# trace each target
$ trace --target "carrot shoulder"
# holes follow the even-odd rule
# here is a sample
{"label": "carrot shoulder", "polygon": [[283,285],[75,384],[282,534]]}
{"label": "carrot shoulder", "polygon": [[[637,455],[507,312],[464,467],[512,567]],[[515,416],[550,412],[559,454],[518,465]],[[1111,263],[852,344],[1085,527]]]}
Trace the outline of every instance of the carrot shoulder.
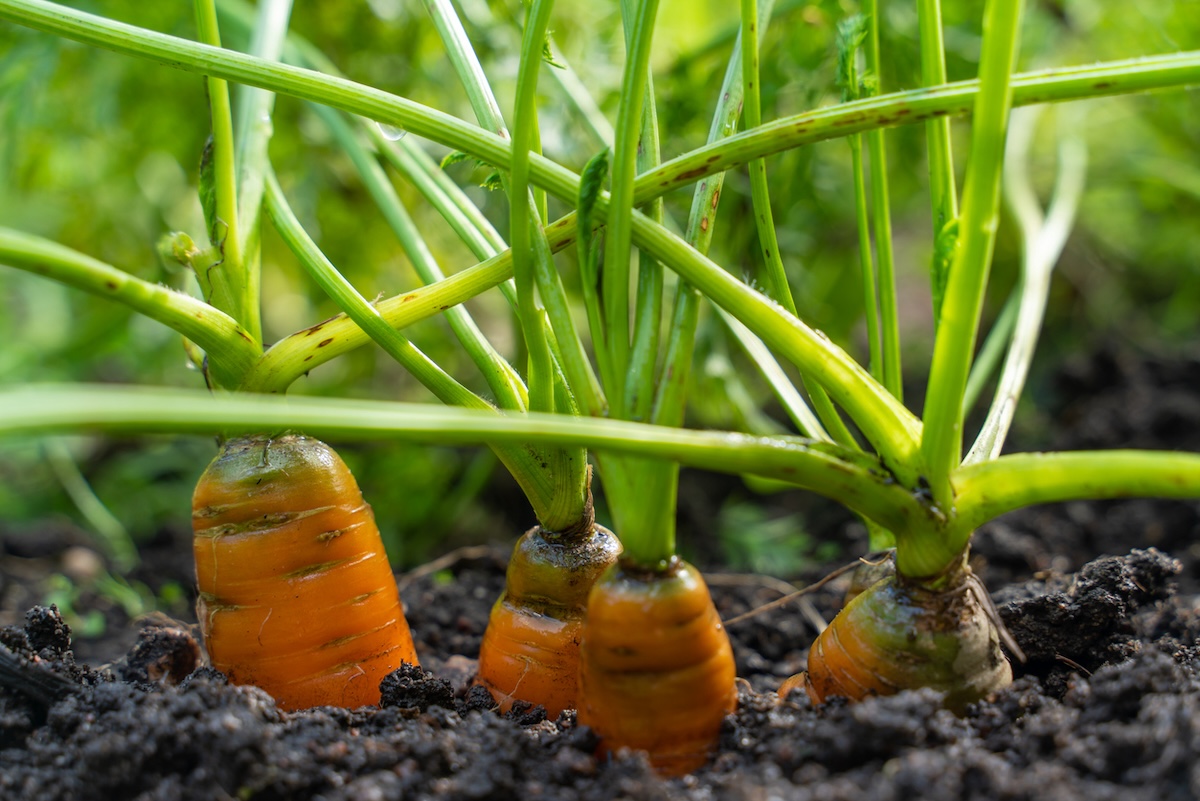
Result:
{"label": "carrot shoulder", "polygon": [[1011,668],[1000,647],[999,632],[989,615],[983,588],[964,562],[933,583],[895,575],[882,579],[857,596],[839,613],[811,646],[804,684],[811,701],[818,704],[835,695],[857,700],[873,695],[891,695],[903,689],[929,687],[946,693],[946,706],[957,710],[1008,684],[1012,678]]}
{"label": "carrot shoulder", "polygon": [[723,718],[736,708],[735,667],[731,646],[701,575],[687,563],[674,558],[665,572],[648,572],[616,565],[603,575],[591,592],[581,653],[579,722],[589,726],[601,737],[600,751],[611,752],[623,747],[647,751],[654,768],[664,775],[681,775],[704,765],[716,744]]}
{"label": "carrot shoulder", "polygon": [[418,662],[392,573],[373,516],[349,470],[333,450],[313,438],[289,435],[276,438],[248,437],[229,440],[198,482],[193,501],[194,548],[199,594],[198,615],[211,663],[235,684],[255,684],[270,693],[285,710],[319,705],[356,706],[378,703],[380,680],[403,662]]}
{"label": "carrot shoulder", "polygon": [[593,524],[585,534],[557,535],[535,527],[519,538],[508,566],[505,591],[493,607],[480,649],[478,683],[487,688],[499,702],[501,711],[508,711],[517,699],[544,706],[552,719],[564,710],[576,707],[580,643],[588,594],[596,580],[620,555],[620,543],[610,531]]}

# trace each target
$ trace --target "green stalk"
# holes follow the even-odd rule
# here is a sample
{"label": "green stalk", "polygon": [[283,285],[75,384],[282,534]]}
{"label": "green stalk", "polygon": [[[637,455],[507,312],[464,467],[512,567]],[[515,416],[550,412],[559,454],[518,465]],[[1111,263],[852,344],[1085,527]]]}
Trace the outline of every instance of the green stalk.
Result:
{"label": "green stalk", "polygon": [[[625,381],[625,396],[617,414],[627,419],[646,420],[651,417],[658,377],[657,371],[663,308],[664,282],[663,266],[648,254],[639,252],[637,281],[633,314],[633,339],[628,372]],[[653,76],[647,71],[645,93],[634,170],[635,175],[657,166],[661,160],[661,151],[657,107],[654,91]],[[636,12],[635,0],[622,0],[622,11],[627,49],[632,46],[633,28],[632,21]],[[664,216],[663,198],[655,198],[645,213],[658,224],[662,224]],[[663,505],[673,510],[675,506],[673,494],[669,500],[665,499]],[[674,522],[672,512],[670,524]]]}
{"label": "green stalk", "polygon": [[[764,159],[756,159],[748,165],[756,227],[764,261],[767,294],[792,315],[797,313],[780,252],[772,212]],[[742,27],[740,37],[743,86],[743,115],[746,129],[754,129],[762,124],[761,104],[759,88],[759,28],[757,0],[741,0]]]}
{"label": "green stalk", "polygon": [[149,282],[59,244],[25,233],[0,227],[0,262],[123,304],[136,311],[171,328],[198,345],[207,353],[210,375],[221,388],[237,387],[250,372],[261,353],[253,338],[228,314],[202,301],[159,284]]}
{"label": "green stalk", "polygon": [[[366,149],[348,124],[338,112],[325,106],[313,106],[314,110],[329,128],[342,151],[350,158],[368,191],[404,249],[422,282],[429,284],[442,280],[445,276],[380,165]],[[502,356],[492,347],[465,308],[459,305],[445,311],[445,316],[453,332],[465,351],[482,373],[499,407],[524,411],[527,400],[525,388],[519,376]]]}
{"label": "green stalk", "polygon": [[[931,200],[933,211],[933,229],[936,237],[946,225],[957,217],[957,194],[954,179],[953,159],[950,138],[950,121],[947,116],[929,119],[926,124]],[[944,53],[945,49],[941,16],[940,0],[918,0],[918,11],[920,34],[921,84],[926,87],[946,85],[947,77]],[[944,286],[944,279],[934,276],[935,284]],[[935,309],[935,317],[941,309]]]}
{"label": "green stalk", "polygon": [[1025,161],[1038,113],[1013,114],[1013,129],[1009,142],[1004,175],[1005,193],[1022,233],[1022,273],[1020,297],[1014,332],[992,404],[980,432],[964,462],[971,463],[996,458],[1000,454],[1035,351],[1049,293],[1053,269],[1066,243],[1084,187],[1086,168],[1086,146],[1077,134],[1068,134],[1060,143],[1058,176],[1048,212],[1044,217],[1031,184]]}
{"label": "green stalk", "polygon": [[602,297],[606,325],[608,357],[618,384],[604,389],[613,402],[613,414],[624,418],[625,382],[630,362],[629,304],[632,213],[635,205],[633,189],[638,148],[649,73],[649,60],[658,0],[639,0],[635,13],[626,19],[627,26],[632,28],[620,94],[611,172],[611,199],[607,221]]}
{"label": "green stalk", "polygon": [[[881,359],[881,381],[896,398],[903,400],[897,301],[885,140],[882,129],[875,129],[866,134],[871,165],[870,174],[875,246],[878,263],[878,276],[877,283],[879,304]],[[878,0],[863,0],[863,9],[868,21],[868,33],[865,52],[867,71],[875,77],[867,94],[878,96],[881,92],[883,75],[880,54],[880,28]]]}
{"label": "green stalk", "polygon": [[542,61],[542,48],[553,4],[552,0],[535,0],[530,9],[524,32],[517,83],[514,117],[513,150],[509,183],[510,207],[510,232],[520,320],[529,356],[530,409],[534,411],[554,411],[554,404],[551,354],[542,322],[542,309],[536,298],[530,227],[539,224],[541,220],[531,219],[531,203],[525,201],[529,191],[529,156],[536,132],[536,99],[538,74]]}
{"label": "green stalk", "polygon": [[931,525],[933,520],[913,493],[898,485],[873,457],[828,444],[787,437],[768,438],[728,432],[687,430],[617,420],[531,413],[502,413],[431,405],[296,396],[287,398],[243,393],[215,396],[203,391],[79,384],[70,386],[34,385],[0,391],[0,436],[33,435],[83,430],[134,433],[172,432],[202,434],[295,428],[330,439],[394,437],[431,444],[456,445],[486,443],[510,445],[583,446],[736,474],[749,473],[777,479],[823,494],[886,526],[900,530],[907,525]]}
{"label": "green stalk", "polygon": [[1018,286],[1006,299],[1003,307],[997,316],[973,362],[964,393],[963,404],[963,416],[967,417],[975,406],[987,383],[1002,363],[1016,322],[1018,309],[1020,304],[1020,287]]}
{"label": "green stalk", "polygon": [[[238,217],[237,172],[231,110],[227,80],[209,75],[207,81],[212,130],[211,168],[214,218],[210,220],[210,243],[222,253],[221,262],[210,269],[197,268],[197,274],[208,301],[237,320],[253,335],[254,326],[249,319],[257,314],[257,298],[250,296],[252,282],[245,273]],[[199,38],[204,44],[220,48],[220,38],[213,0],[194,0]]]}
{"label": "green stalk", "polygon": [[877,286],[871,242],[862,149],[861,134],[855,134],[847,138],[851,153],[859,252],[861,279],[863,284],[864,316],[867,332],[869,358],[868,364],[871,375],[882,383],[884,377]]}
{"label": "green stalk", "polygon": [[952,524],[947,548],[962,550],[974,529],[986,522],[1010,511],[1037,504],[1089,499],[1106,499],[1132,497],[1192,498],[1200,494],[1200,455],[1191,453],[1110,450],[1057,453],[1025,453],[1008,455],[962,467],[954,476],[958,513]]}
{"label": "green stalk", "polygon": [[970,160],[967,173],[959,245],[950,271],[935,343],[928,386],[921,449],[933,498],[944,510],[955,508],[950,476],[961,460],[962,436],[962,399],[974,347],[998,221],[1000,184],[1007,119],[1011,103],[1010,79],[1017,49],[1018,29],[1023,4],[1021,0],[989,0],[984,21],[984,39],[980,70],[981,88],[975,109]]}

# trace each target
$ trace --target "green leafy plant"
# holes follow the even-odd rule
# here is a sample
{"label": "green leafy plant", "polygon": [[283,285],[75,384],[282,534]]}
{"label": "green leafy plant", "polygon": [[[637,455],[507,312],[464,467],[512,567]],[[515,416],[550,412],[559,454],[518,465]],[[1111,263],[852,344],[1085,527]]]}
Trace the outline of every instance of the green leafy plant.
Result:
{"label": "green leafy plant", "polygon": [[[1013,108],[1192,85],[1200,81],[1200,53],[1188,52],[1025,73],[1015,70],[1024,2],[987,2],[977,80],[949,83],[938,0],[919,3],[921,89],[884,92],[893,78],[880,54],[881,18],[876,2],[839,26],[837,77],[844,102],[763,121],[760,44],[774,10],[770,0],[741,2],[740,27],[706,142],[663,161],[651,53],[664,24],[656,0],[621,4],[627,51],[612,130],[589,126],[604,147],[579,172],[544,154],[539,79],[565,69],[546,62],[552,2],[536,0],[525,10],[511,120],[506,121],[464,26],[448,1],[425,4],[479,125],[341,75],[318,49],[286,32],[289,3],[263,2],[256,17],[234,4],[220,4],[229,26],[251,32],[248,54],[219,47],[217,6],[198,0],[200,42],[183,39],[37,0],[6,0],[0,17],[44,32],[207,76],[213,134],[200,177],[208,243],[176,233],[162,251],[192,270],[203,298],[168,290],[63,245],[20,231],[0,228],[0,261],[123,304],[181,333],[212,392],[120,386],[42,385],[0,390],[0,434],[78,431],[238,433],[292,430],[339,438],[393,437],[438,444],[488,444],[517,480],[540,522],[532,537],[561,549],[597,534],[591,510],[589,448],[624,552],[594,580],[582,619],[579,713],[608,747],[643,747],[662,771],[679,774],[702,763],[734,701],[732,657],[701,577],[676,556],[674,513],[681,464],[772,480],[832,497],[866,520],[875,546],[895,545],[895,572],[853,600],[813,648],[805,687],[815,700],[933,685],[956,707],[988,694],[1012,677],[989,600],[965,562],[972,533],[981,523],[1025,505],[1078,498],[1200,495],[1200,455],[1127,451],[1001,455],[1046,306],[1049,280],[1080,196],[1084,153],[1066,121],[1055,197],[1043,214],[1022,163],[1032,121],[1009,121]],[[865,365],[804,319],[804,301],[785,265],[765,158],[835,138],[848,142],[861,289],[858,312],[866,321]],[[274,94],[306,100],[391,227],[425,286],[371,301],[334,266],[288,202],[287,175],[277,177],[267,151]],[[929,281],[936,330],[921,415],[903,404],[899,310],[885,132],[923,121],[930,173],[933,241]],[[761,415],[743,415],[751,432],[683,429],[701,311],[710,305],[800,433],[781,433]],[[373,340],[446,405],[280,396],[298,377]],[[342,314],[264,344],[260,264],[268,225]],[[754,243],[748,281],[709,257],[727,173],[748,167]],[[1005,185],[1023,244],[1020,287],[976,357]],[[497,169],[494,185],[508,198],[508,246],[478,207],[415,141],[418,137]],[[478,262],[445,277],[381,165],[393,167],[448,224]],[[443,316],[462,351],[477,368],[491,398],[463,385],[403,333],[411,324]],[[520,359],[505,359],[461,304],[498,287],[515,316]],[[964,449],[965,415],[1003,358],[990,412],[973,446]],[[948,118],[971,116],[971,139],[960,203]],[[661,198],[695,184],[683,236],[676,233]],[[597,104],[567,77],[559,80],[573,114],[593,121]],[[556,597],[538,585],[539,614],[583,608],[581,597]],[[569,291],[553,255],[575,245],[578,292]],[[613,678],[632,669],[670,688],[665,693]],[[250,87],[231,114],[226,81]],[[550,200],[573,210],[553,221]],[[510,591],[525,579],[510,572]]]}

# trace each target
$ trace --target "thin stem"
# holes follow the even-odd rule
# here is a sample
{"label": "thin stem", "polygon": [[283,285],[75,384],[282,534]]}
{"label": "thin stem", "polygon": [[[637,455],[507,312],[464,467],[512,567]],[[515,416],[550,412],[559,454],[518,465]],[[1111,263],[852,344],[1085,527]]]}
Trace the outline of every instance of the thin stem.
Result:
{"label": "thin stem", "polygon": [[[871,166],[870,178],[875,248],[878,265],[877,287],[881,353],[880,358],[881,381],[896,398],[902,400],[902,383],[897,301],[885,140],[882,129],[874,129],[866,134]],[[868,94],[877,96],[881,93],[883,77],[883,63],[880,56],[880,25],[878,0],[863,0],[863,8],[869,25],[865,51],[867,70],[875,77]]]}
{"label": "thin stem", "polygon": [[[608,341],[609,360],[618,384],[604,389],[614,404],[623,403],[625,395],[624,383],[630,360],[629,305],[632,213],[635,205],[633,188],[639,136],[642,129],[642,113],[649,73],[649,60],[658,0],[638,0],[636,13],[625,21],[632,30],[622,82],[611,171],[611,200],[607,222],[602,294]],[[620,418],[623,410],[618,407],[612,410]]]}
{"label": "thin stem", "polygon": [[[252,335],[261,341],[261,278],[260,225],[264,184],[263,170],[267,169],[268,144],[272,134],[271,116],[275,97],[273,93],[254,87],[242,86],[239,93],[237,110],[236,161],[238,173],[237,208],[239,216],[237,230],[241,238],[247,302],[245,324]],[[259,4],[258,17],[251,38],[249,52],[258,57],[273,61],[279,59],[287,33],[293,0],[270,0]]]}
{"label": "thin stem", "polygon": [[[210,75],[206,80],[212,127],[211,170],[214,218],[210,222],[210,243],[221,251],[222,261],[201,277],[201,285],[210,285],[209,302],[232,316],[252,333],[254,326],[248,324],[251,309],[257,307],[257,298],[248,297],[250,282],[244,272],[238,213],[237,172],[231,110],[227,80]],[[205,44],[220,48],[220,38],[213,0],[194,0],[199,38]]]}
{"label": "thin stem", "polygon": [[[1026,159],[1038,113],[1014,115],[1014,129],[1009,144],[1004,175],[1007,198],[1022,231],[1022,276],[1019,306],[1013,336],[993,401],[977,439],[964,461],[970,463],[996,458],[1000,454],[1031,364],[1044,316],[1053,269],[1066,243],[1083,190],[1086,171],[1086,146],[1077,134],[1067,134],[1060,143],[1058,175],[1048,214],[1044,217],[1030,183]],[[1081,130],[1076,125],[1068,130]]]}
{"label": "thin stem", "polygon": [[120,573],[127,573],[139,563],[138,549],[125,526],[102,502],[80,470],[70,450],[62,439],[55,438],[44,441],[43,448],[48,462],[62,486],[88,524],[98,536],[103,549],[112,561],[115,569]]}
{"label": "thin stem", "polygon": [[1200,496],[1200,455],[1191,453],[1124,450],[1106,450],[1040,454],[1028,453],[1008,455],[962,467],[953,477],[958,510],[949,539],[949,547],[965,545],[974,529],[986,522],[1010,511],[1032,505],[1083,499],[1103,499],[1128,497],[1193,498]]}
{"label": "thin stem", "polygon": [[[797,314],[779,249],[773,218],[764,159],[756,159],[748,164],[755,221],[765,268],[767,294],[792,315]],[[762,124],[761,104],[759,88],[759,28],[757,0],[741,0],[742,33],[740,37],[743,87],[743,115],[746,129],[754,129]]]}
{"label": "thin stem", "polygon": [[954,507],[950,476],[961,460],[962,441],[962,400],[976,337],[998,220],[1000,183],[1007,119],[1011,103],[1010,79],[1016,54],[1022,0],[989,0],[984,21],[984,41],[980,68],[981,88],[975,109],[970,162],[968,168],[958,250],[952,264],[936,338],[925,407],[922,452],[933,497],[946,510]]}
{"label": "thin stem", "polygon": [[529,157],[536,131],[536,102],[538,74],[542,61],[542,48],[553,4],[552,0],[535,0],[526,21],[519,66],[514,116],[515,127],[509,189],[510,199],[510,238],[512,243],[513,269],[517,291],[519,316],[529,356],[530,409],[534,411],[554,411],[551,355],[543,325],[543,313],[536,297],[530,226],[540,221],[531,218],[531,204],[525,200],[529,192]]}
{"label": "thin stem", "polygon": [[[935,236],[951,221],[957,217],[957,195],[954,178],[953,160],[950,139],[950,121],[947,116],[927,120],[926,126],[931,198]],[[921,81],[923,87],[943,86],[947,82],[940,0],[918,0],[920,39]]]}
{"label": "thin stem", "polygon": [[874,458],[833,445],[786,437],[767,438],[728,432],[689,430],[607,419],[528,413],[502,413],[419,404],[306,397],[282,398],[242,393],[214,397],[206,392],[106,385],[32,385],[0,391],[0,436],[33,435],[71,431],[212,433],[297,428],[327,438],[364,438],[391,437],[445,445],[536,443],[540,445],[580,446],[679,463],[732,474],[748,473],[782,480],[827,496],[895,531],[911,525],[930,525],[933,520],[913,493],[896,483]]}
{"label": "thin stem", "polygon": [[847,138],[851,154],[859,251],[860,271],[863,288],[864,316],[867,332],[869,358],[868,363],[871,375],[882,383],[883,373],[882,347],[880,330],[877,285],[870,234],[870,224],[863,163],[861,135],[856,134]]}
{"label": "thin stem", "polygon": [[210,374],[218,385],[225,388],[237,387],[251,370],[262,352],[251,336],[228,314],[202,301],[159,284],[146,281],[65,246],[25,233],[0,227],[0,262],[123,304],[151,319],[160,322],[188,338],[206,352]]}

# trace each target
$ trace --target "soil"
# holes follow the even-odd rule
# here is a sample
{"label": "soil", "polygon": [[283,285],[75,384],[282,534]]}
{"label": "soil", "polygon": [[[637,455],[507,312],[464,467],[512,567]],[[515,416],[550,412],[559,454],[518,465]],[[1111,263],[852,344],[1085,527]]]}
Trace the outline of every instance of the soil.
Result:
{"label": "soil", "polygon": [[[468,687],[488,611],[502,587],[505,552],[487,547],[466,549],[399,578],[422,665],[387,677],[381,708],[284,713],[258,688],[232,687],[206,666],[189,622],[156,617],[132,623],[110,601],[84,594],[75,608],[96,604],[109,618],[103,640],[73,639],[58,610],[33,605],[42,574],[80,556],[70,537],[47,534],[36,547],[6,539],[0,557],[1,609],[29,611],[0,633],[0,799],[555,799],[879,799],[920,798],[1189,799],[1200,795],[1200,502],[1135,501],[1063,504],[1015,513],[979,530],[972,562],[989,587],[1004,621],[1028,657],[1011,687],[955,716],[932,690],[813,708],[801,692],[780,700],[774,692],[781,679],[801,669],[815,630],[813,617],[834,615],[846,585],[841,578],[810,596],[808,605],[789,604],[729,625],[741,680],[738,711],[725,720],[719,748],[708,766],[683,779],[659,780],[640,753],[622,753],[605,762],[594,758],[595,737],[568,712],[551,721],[538,706],[497,715],[486,692]],[[1153,447],[1200,451],[1200,360],[1187,356],[1161,357],[1113,347],[1071,365],[1035,390],[1049,427],[1024,429],[1026,441],[1045,448]],[[714,600],[726,621],[776,599],[787,587],[777,578],[709,571]],[[186,543],[165,539],[144,553],[143,581],[190,580]],[[843,515],[808,506],[808,520],[828,520],[824,534],[855,544],[863,537],[856,523]],[[680,508],[710,509],[721,493],[738,492],[732,482],[689,502]],[[819,576],[819,567],[797,578],[799,584]],[[682,536],[699,523],[684,518]]]}

